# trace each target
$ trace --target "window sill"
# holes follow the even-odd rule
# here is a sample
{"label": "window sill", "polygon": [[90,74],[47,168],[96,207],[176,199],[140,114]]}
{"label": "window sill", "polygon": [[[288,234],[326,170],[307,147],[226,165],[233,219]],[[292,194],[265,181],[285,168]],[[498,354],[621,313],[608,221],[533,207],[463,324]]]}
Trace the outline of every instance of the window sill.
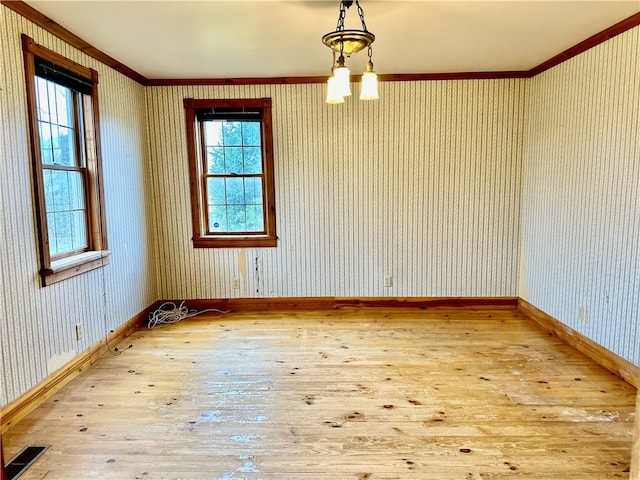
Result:
{"label": "window sill", "polygon": [[95,251],[87,252],[51,262],[51,267],[40,270],[43,286],[47,286],[101,267],[109,264],[109,257],[112,251],[106,250],[101,251]]}
{"label": "window sill", "polygon": [[277,237],[267,236],[226,236],[222,237],[205,237],[195,238],[193,241],[194,248],[241,248],[264,247],[277,247]]}

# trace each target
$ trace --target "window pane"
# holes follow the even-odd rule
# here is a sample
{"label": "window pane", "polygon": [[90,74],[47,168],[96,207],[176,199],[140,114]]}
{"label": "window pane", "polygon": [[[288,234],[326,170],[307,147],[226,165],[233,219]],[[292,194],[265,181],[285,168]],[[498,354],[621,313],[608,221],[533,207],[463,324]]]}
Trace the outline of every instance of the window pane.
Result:
{"label": "window pane", "polygon": [[227,231],[227,206],[212,206],[209,210],[209,227],[210,231],[215,232],[223,232]]}
{"label": "window pane", "polygon": [[71,212],[56,212],[47,216],[53,219],[53,232],[50,225],[49,230],[49,239],[50,245],[55,244],[55,248],[58,255],[66,252],[72,250],[71,232],[72,228],[71,223],[72,221]]}
{"label": "window pane", "polygon": [[61,85],[55,84],[55,90],[56,94],[55,98],[57,115],[57,123],[62,126],[73,127],[73,118],[72,111],[73,95],[71,90]]}
{"label": "window pane", "polygon": [[262,182],[261,178],[250,177],[245,179],[245,203],[247,204],[262,205]]}
{"label": "window pane", "polygon": [[225,187],[225,183],[223,178],[207,178],[207,185],[208,205],[224,205],[226,202]]}
{"label": "window pane", "polygon": [[207,165],[207,173],[218,174],[224,173],[225,157],[224,147],[207,147],[208,160]]}
{"label": "window pane", "polygon": [[244,193],[244,185],[243,178],[225,178],[226,186],[226,204],[245,204]]}
{"label": "window pane", "polygon": [[243,205],[236,205],[227,207],[228,219],[228,231],[233,232],[242,232],[246,231],[245,206]]}
{"label": "window pane", "polygon": [[262,205],[246,205],[246,215],[247,231],[263,231],[264,227],[263,210]]}
{"label": "window pane", "polygon": [[70,209],[77,210],[84,210],[85,206],[83,179],[82,173],[77,171],[67,171],[67,179],[69,186],[69,201]]}
{"label": "window pane", "polygon": [[56,227],[55,214],[50,212],[47,216],[48,231],[49,239],[49,252],[52,257],[58,254],[57,242],[56,241],[57,236],[56,231]]}
{"label": "window pane", "polygon": [[258,174],[262,173],[262,168],[261,147],[244,147],[244,172],[252,174]]}
{"label": "window pane", "polygon": [[241,147],[227,147],[224,149],[225,153],[225,173],[243,173],[243,152]]}
{"label": "window pane", "polygon": [[243,122],[243,146],[261,146],[260,135],[260,122]]}
{"label": "window pane", "polygon": [[212,146],[223,146],[222,122],[216,121],[204,121],[205,139],[205,144],[207,147]]}
{"label": "window pane", "polygon": [[43,173],[43,178],[46,208],[47,212],[54,211],[53,204],[54,204],[52,171],[44,168]]}
{"label": "window pane", "polygon": [[67,127],[61,127],[53,126],[52,130],[56,136],[53,138],[54,150],[54,163],[58,165],[71,166],[75,166],[75,156],[74,143],[73,130]]}
{"label": "window pane", "polygon": [[87,248],[87,232],[85,215],[84,210],[76,210],[71,212],[70,213],[71,227],[70,238],[72,250],[79,249]]}
{"label": "window pane", "polygon": [[[51,190],[50,195],[50,202],[47,202],[47,210],[53,212],[58,212],[68,210],[71,205],[71,193],[69,190],[69,184],[66,171],[43,169],[43,175],[46,174],[50,179]],[[45,199],[47,196],[45,193]]]}
{"label": "window pane", "polygon": [[54,165],[58,159],[62,156],[61,153],[59,127],[55,124],[50,125],[51,133],[51,143],[53,159]]}
{"label": "window pane", "polygon": [[49,123],[39,122],[40,139],[42,159],[42,164],[49,165],[53,164],[53,159],[51,133],[51,126]]}
{"label": "window pane", "polygon": [[50,121],[49,106],[48,95],[47,82],[44,78],[36,77],[36,97],[38,116],[39,119],[48,122]]}
{"label": "window pane", "polygon": [[55,85],[53,82],[45,80],[46,83],[47,93],[48,109],[50,117],[50,122],[58,124],[57,106],[55,100],[56,95],[55,90]]}
{"label": "window pane", "polygon": [[238,121],[227,121],[222,124],[223,128],[223,140],[225,146],[242,146],[242,130],[241,126],[242,122]]}

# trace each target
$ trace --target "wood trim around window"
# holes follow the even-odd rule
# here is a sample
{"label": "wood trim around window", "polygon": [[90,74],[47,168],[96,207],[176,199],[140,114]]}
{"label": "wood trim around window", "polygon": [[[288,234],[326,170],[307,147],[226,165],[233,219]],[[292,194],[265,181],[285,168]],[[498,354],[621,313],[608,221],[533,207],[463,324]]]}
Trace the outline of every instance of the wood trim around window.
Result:
{"label": "wood trim around window", "polygon": [[[94,70],[76,63],[36,43],[28,35],[22,34],[22,42],[24,61],[29,134],[33,180],[34,186],[35,218],[36,222],[42,286],[46,286],[103,266],[108,264],[110,252],[107,247],[106,224],[102,178],[97,86],[98,82],[98,73]],[[87,154],[86,158],[87,176],[86,187],[87,217],[87,230],[88,250],[59,259],[52,259],[50,255],[47,226],[40,138],[39,132],[35,83],[35,57],[45,59],[68,71],[93,83],[93,87],[90,97],[85,99],[83,108],[91,113],[85,117],[85,131],[91,132],[85,136]]]}
{"label": "wood trim around window", "polygon": [[[186,98],[184,102],[187,140],[187,152],[189,171],[192,229],[193,235],[192,239],[194,248],[232,248],[277,247],[275,198],[274,164],[273,157],[273,141],[271,107],[271,98],[251,99],[204,100]],[[196,114],[198,109],[223,108],[254,108],[258,107],[262,109],[262,148],[264,175],[264,211],[265,233],[253,235],[241,233],[237,235],[227,233],[219,235],[208,235],[204,226],[204,216],[206,212],[204,205],[202,172],[199,150],[201,149],[199,137],[198,119]]]}

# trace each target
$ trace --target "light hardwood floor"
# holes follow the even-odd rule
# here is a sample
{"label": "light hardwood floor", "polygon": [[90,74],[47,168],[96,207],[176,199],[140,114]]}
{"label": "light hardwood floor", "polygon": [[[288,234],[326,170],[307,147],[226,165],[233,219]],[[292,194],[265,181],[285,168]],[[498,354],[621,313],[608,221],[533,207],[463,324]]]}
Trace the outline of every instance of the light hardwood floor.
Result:
{"label": "light hardwood floor", "polygon": [[635,389],[534,324],[512,308],[463,308],[397,309],[346,308],[322,311],[278,311],[205,315],[173,325],[138,331],[125,342],[134,346],[117,356],[107,355],[2,437],[7,458],[11,458],[22,446],[41,444],[52,446],[20,480],[149,479],[300,479],[418,479],[459,480],[514,479],[559,479],[592,480],[628,477],[636,395]]}

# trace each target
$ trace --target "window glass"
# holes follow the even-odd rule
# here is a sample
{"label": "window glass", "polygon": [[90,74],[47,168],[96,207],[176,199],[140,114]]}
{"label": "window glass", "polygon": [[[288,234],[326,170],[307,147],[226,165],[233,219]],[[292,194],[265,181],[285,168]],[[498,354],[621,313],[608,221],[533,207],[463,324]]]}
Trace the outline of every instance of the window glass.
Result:
{"label": "window glass", "polygon": [[[87,249],[87,225],[85,203],[85,181],[84,170],[77,158],[76,147],[82,144],[79,133],[76,129],[74,119],[82,115],[79,102],[73,100],[79,94],[66,87],[47,79],[36,77],[36,85],[40,93],[36,96],[42,158],[42,170],[47,217],[49,252],[52,259],[68,253]],[[73,109],[78,104],[78,110]]]}

